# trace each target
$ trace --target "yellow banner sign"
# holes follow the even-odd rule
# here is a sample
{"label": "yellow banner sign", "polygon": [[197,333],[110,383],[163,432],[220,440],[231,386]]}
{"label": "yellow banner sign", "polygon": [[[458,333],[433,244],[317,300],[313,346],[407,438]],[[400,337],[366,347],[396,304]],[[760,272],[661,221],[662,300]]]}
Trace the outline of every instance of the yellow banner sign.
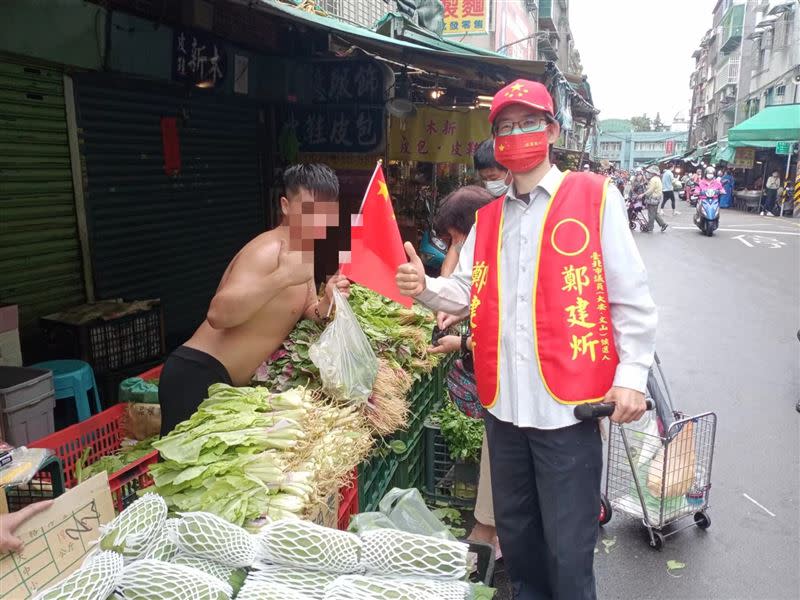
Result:
{"label": "yellow banner sign", "polygon": [[753,167],[755,162],[755,148],[749,147],[738,147],[737,146],[733,163],[734,168],[748,169]]}
{"label": "yellow banner sign", "polygon": [[488,21],[487,6],[486,0],[443,0],[444,10],[444,28],[443,35],[483,34],[487,32]]}
{"label": "yellow banner sign", "polygon": [[472,164],[472,158],[479,143],[491,136],[491,131],[488,119],[488,110],[482,109],[444,110],[431,107],[418,107],[416,113],[412,118],[391,118],[389,142],[389,158],[393,160],[418,161],[438,163],[457,163]]}

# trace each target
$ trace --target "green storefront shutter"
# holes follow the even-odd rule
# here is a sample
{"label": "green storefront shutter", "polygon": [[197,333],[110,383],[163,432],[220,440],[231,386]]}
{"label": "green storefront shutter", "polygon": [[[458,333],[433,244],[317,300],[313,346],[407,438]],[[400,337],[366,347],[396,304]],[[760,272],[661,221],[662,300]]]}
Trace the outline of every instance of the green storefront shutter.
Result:
{"label": "green storefront shutter", "polygon": [[0,303],[19,304],[23,339],[38,335],[37,318],[63,308],[84,302],[85,298],[68,143],[62,72],[54,68],[0,59]]}
{"label": "green storefront shutter", "polygon": [[[96,298],[138,299],[160,297],[163,305],[168,348],[183,343],[203,321],[210,300],[229,261],[250,239],[264,230],[265,212],[261,190],[258,140],[259,110],[252,102],[180,86],[110,76],[106,74],[83,74],[75,76],[77,112],[93,276]],[[179,175],[169,176],[164,171],[160,118],[177,116],[182,167]]]}

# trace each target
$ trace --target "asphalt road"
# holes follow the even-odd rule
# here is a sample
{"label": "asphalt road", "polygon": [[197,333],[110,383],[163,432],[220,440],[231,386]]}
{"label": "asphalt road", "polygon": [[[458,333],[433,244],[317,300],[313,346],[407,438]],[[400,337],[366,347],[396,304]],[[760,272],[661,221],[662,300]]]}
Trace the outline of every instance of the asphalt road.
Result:
{"label": "asphalt road", "polygon": [[[719,417],[711,481],[710,506],[711,527],[705,532],[693,527],[667,539],[663,551],[649,549],[641,522],[617,513],[602,531],[595,562],[600,599],[800,599],[800,459],[800,414],[794,408],[800,397],[800,343],[796,334],[800,326],[800,220],[768,218],[726,210],[721,215],[721,229],[711,238],[704,237],[691,223],[691,208],[680,202],[681,216],[665,218],[671,226],[666,233],[634,234],[649,271],[652,292],[659,309],[658,353],[673,391],[675,408],[690,414],[712,411]],[[668,572],[669,559],[686,564],[684,569]],[[497,596],[509,598],[506,588]]]}

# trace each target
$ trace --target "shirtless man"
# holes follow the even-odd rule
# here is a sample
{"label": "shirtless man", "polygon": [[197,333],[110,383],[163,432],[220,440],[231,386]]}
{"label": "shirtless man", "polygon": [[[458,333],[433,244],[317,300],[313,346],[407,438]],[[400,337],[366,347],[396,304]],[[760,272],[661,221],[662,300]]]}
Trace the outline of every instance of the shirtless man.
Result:
{"label": "shirtless man", "polygon": [[318,300],[314,284],[314,240],[326,238],[328,228],[338,226],[338,203],[339,185],[335,173],[326,165],[293,165],[284,174],[285,196],[281,197],[282,225],[251,240],[234,258],[223,275],[204,322],[187,342],[172,353],[166,361],[159,383],[159,397],[162,419],[162,435],[169,433],[178,423],[189,418],[207,395],[208,386],[221,382],[238,386],[247,385],[257,367],[279,347],[302,317],[324,321],[331,307],[333,290],[337,287],[346,297],[349,293],[349,282],[338,274],[327,282],[324,298]]}

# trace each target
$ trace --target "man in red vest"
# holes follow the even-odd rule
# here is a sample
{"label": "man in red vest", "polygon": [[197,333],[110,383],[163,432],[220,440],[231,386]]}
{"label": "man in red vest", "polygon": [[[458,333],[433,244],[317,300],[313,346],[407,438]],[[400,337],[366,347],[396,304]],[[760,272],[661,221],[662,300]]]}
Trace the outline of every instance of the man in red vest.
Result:
{"label": "man in red vest", "polygon": [[486,428],[489,443],[496,524],[515,597],[524,600],[552,598],[574,600],[596,598],[593,559],[598,532],[602,462],[601,438],[597,422],[578,422],[573,415],[574,404],[603,401],[617,405],[612,420],[627,424],[644,414],[646,381],[653,358],[657,312],[648,288],[646,271],[630,232],[622,195],[606,178],[590,173],[563,173],[549,162],[549,148],[561,135],[550,94],[542,84],[520,79],[496,93],[490,113],[496,159],[511,172],[514,180],[506,195],[478,210],[475,225],[464,243],[457,269],[449,278],[425,278],[423,266],[410,243],[405,246],[410,261],[398,269],[397,282],[402,292],[433,310],[470,318],[479,398],[487,409]]}

